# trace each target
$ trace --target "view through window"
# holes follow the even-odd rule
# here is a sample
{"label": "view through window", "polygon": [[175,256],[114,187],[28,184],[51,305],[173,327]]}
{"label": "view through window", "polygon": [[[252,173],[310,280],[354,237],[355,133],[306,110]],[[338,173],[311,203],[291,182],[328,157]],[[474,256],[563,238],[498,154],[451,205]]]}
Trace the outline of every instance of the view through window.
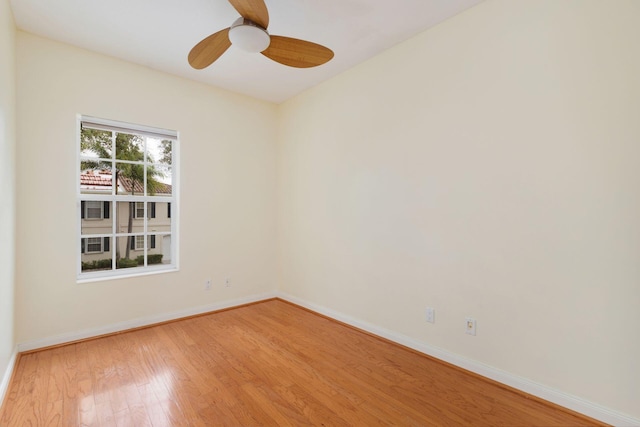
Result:
{"label": "view through window", "polygon": [[82,280],[160,271],[172,270],[177,267],[177,203],[176,184],[177,132],[82,116],[79,120],[79,151],[78,198],[79,247],[78,278]]}

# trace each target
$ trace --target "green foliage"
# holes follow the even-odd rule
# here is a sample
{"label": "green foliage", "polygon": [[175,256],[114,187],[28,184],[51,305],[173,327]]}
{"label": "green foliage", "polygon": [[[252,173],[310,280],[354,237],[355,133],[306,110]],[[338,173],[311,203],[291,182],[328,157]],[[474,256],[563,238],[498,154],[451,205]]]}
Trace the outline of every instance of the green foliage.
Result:
{"label": "green foliage", "polygon": [[[163,255],[161,254],[149,254],[147,257],[147,265],[158,264],[162,263],[162,259]],[[138,265],[144,265],[144,260],[143,255],[141,255],[135,258]]]}
{"label": "green foliage", "polygon": [[83,128],[81,132],[81,152],[85,153],[90,152],[100,158],[107,159],[111,159],[111,132]]}
{"label": "green foliage", "polygon": [[[83,128],[81,132],[81,152],[84,154],[91,154],[99,158],[106,159],[111,159],[111,133],[109,132]],[[105,170],[111,168],[111,163],[97,160],[95,161],[91,161],[83,160],[81,163],[81,170]]]}
{"label": "green foliage", "polygon": [[109,257],[109,259],[94,260],[90,262],[82,262],[81,265],[82,271],[93,270],[98,270],[111,269],[112,265],[112,261]]}
{"label": "green foliage", "polygon": [[163,140],[161,141],[162,151],[162,155],[161,159],[158,160],[163,163],[170,164],[172,163],[172,141],[170,140]]}
{"label": "green foliage", "polygon": [[126,268],[137,267],[139,263],[135,260],[127,258],[121,258],[117,263],[117,268]]}
{"label": "green foliage", "polygon": [[152,255],[148,255],[148,264],[160,264],[162,261],[163,255],[161,254],[150,254]]}

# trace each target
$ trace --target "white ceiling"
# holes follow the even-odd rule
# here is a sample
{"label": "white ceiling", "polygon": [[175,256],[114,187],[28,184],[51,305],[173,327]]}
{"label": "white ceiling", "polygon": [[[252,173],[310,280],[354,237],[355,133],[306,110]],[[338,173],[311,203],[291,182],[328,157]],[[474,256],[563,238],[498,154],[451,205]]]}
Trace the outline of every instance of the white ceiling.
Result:
{"label": "white ceiling", "polygon": [[230,26],[239,15],[227,0],[11,0],[16,26],[25,31],[183,77],[269,101],[279,103],[350,68],[478,3],[483,0],[265,0],[270,16],[269,33],[303,39],[327,46],[334,51],[335,57],[328,63],[315,68],[297,69],[278,64],[259,54],[246,53],[232,46],[219,60],[204,70],[193,70],[186,60],[191,48],[203,38],[217,31]]}

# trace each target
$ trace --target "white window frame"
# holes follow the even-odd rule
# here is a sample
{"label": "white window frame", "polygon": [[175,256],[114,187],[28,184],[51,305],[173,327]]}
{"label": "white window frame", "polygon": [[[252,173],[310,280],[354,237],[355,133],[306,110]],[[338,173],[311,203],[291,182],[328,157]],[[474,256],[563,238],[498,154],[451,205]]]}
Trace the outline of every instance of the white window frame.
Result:
{"label": "white window frame", "polygon": [[[175,271],[179,269],[178,233],[179,213],[179,132],[79,115],[77,119],[77,203],[79,208],[82,202],[100,202],[101,220],[105,216],[103,203],[108,201],[111,210],[108,221],[112,222],[112,233],[97,235],[82,235],[82,221],[88,219],[86,213],[87,203],[82,216],[78,208],[78,235],[77,282],[82,283]],[[172,140],[171,161],[171,195],[129,194],[118,193],[115,178],[110,194],[82,192],[80,182],[81,162],[87,160],[111,163],[112,169],[118,163],[129,163],[142,165],[145,169],[152,166],[167,167],[165,163],[152,163],[147,157],[147,138]],[[143,252],[145,262],[143,266],[124,268],[117,268],[116,256],[119,239],[126,239],[129,246],[128,236],[133,236],[141,234],[144,242],[149,240],[152,234],[161,239],[167,235],[171,236],[170,263],[147,265],[147,256],[151,245],[138,246],[138,239],[134,237],[134,246],[137,253]],[[93,129],[112,132],[112,140],[111,159],[93,157],[82,156],[80,140],[83,126]],[[82,239],[96,238],[101,237],[100,247],[104,250],[103,237],[110,237],[112,242],[108,252],[112,260],[112,268],[108,270],[90,271],[82,271],[83,255],[100,253],[88,251],[88,240],[85,241],[85,253],[81,251]],[[144,139],[144,161],[129,161],[116,159],[115,144],[115,133],[136,134]],[[118,202],[131,202],[144,204],[143,231],[138,229],[128,233],[118,228]],[[150,202],[163,203],[171,203],[172,215],[169,231],[161,231],[151,230],[148,223],[147,210]],[[147,188],[147,174],[144,173],[143,188]],[[138,218],[136,209],[134,209],[134,218]],[[131,260],[137,257],[130,255]],[[135,227],[141,227],[140,222]]]}

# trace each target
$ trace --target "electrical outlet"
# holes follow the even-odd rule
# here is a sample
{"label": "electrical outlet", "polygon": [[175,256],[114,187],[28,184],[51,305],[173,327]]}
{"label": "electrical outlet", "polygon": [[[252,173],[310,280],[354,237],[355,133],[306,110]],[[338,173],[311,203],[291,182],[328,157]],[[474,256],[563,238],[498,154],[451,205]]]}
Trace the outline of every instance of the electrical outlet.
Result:
{"label": "electrical outlet", "polygon": [[211,279],[207,279],[205,282],[204,286],[204,290],[211,290],[212,284],[212,283]]}
{"label": "electrical outlet", "polygon": [[426,321],[430,323],[434,323],[435,321],[435,312],[434,308],[430,307],[427,307],[426,310]]}
{"label": "electrical outlet", "polygon": [[225,287],[231,287],[231,282],[229,277],[228,276],[225,280]]}
{"label": "electrical outlet", "polygon": [[465,332],[467,334],[475,336],[476,334],[476,321],[474,318],[468,317],[466,319],[465,317],[466,327]]}

